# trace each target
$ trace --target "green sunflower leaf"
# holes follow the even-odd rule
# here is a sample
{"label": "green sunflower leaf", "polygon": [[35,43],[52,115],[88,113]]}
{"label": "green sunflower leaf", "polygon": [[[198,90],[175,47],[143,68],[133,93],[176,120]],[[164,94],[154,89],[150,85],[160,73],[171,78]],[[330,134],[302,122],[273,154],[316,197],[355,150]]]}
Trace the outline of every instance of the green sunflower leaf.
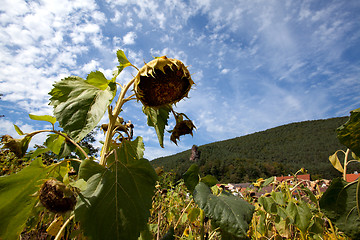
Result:
{"label": "green sunflower leaf", "polygon": [[192,193],[194,190],[196,186],[199,182],[200,179],[199,174],[199,166],[196,164],[192,164],[189,168],[183,175],[184,182],[188,190]]}
{"label": "green sunflower leaf", "polygon": [[103,90],[103,91],[107,89],[108,85],[108,81],[105,77],[103,73],[99,71],[95,71],[97,72],[91,72],[90,75],[89,73],[85,82],[89,83],[89,84],[99,88],[99,89]]}
{"label": "green sunflower leaf", "polygon": [[77,204],[75,208],[75,219],[80,222],[85,234],[93,239],[123,239],[136,240],[140,236],[140,232],[144,230],[149,217],[157,176],[149,161],[143,158],[137,158],[138,154],[130,154],[129,157],[124,158],[128,149],[140,149],[143,142],[139,140],[127,143],[134,146],[122,145],[113,150],[109,158],[113,158],[109,168],[104,167],[91,160],[84,160],[80,167],[79,177],[83,177],[87,182],[87,186],[86,190],[80,193]]}
{"label": "green sunflower leaf", "polygon": [[342,231],[348,236],[353,239],[360,239],[360,229],[359,202],[358,202],[360,198],[359,194],[359,185],[358,181],[350,183],[345,182],[340,178],[336,178],[332,180],[331,184],[321,198],[319,202],[320,208],[331,221]]}
{"label": "green sunflower leaf", "polygon": [[119,50],[118,49],[117,54],[118,61],[120,65],[118,67],[117,75],[120,74],[121,71],[125,68],[132,65],[128,59],[127,58],[123,50]]}
{"label": "green sunflower leaf", "polygon": [[[114,97],[116,93],[116,84],[103,78],[103,75],[98,72],[91,73],[86,81],[79,77],[72,76],[55,83],[53,88],[49,94],[51,95],[50,104],[54,106],[54,114],[60,125],[69,136],[77,142],[86,136],[100,121]],[[105,89],[105,79],[107,81],[107,85]]]}
{"label": "green sunflower leaf", "polygon": [[218,196],[213,195],[209,187],[204,183],[200,182],[196,187],[194,191],[194,200],[205,213],[206,216],[212,219],[213,222],[221,228],[221,232],[224,232],[224,234],[229,234],[234,237],[243,238],[247,236],[247,232],[253,215],[254,210],[254,206],[253,206],[242,199],[233,195],[223,192]]}
{"label": "green sunflower leaf", "polygon": [[337,137],[341,143],[345,145],[347,147],[358,156],[360,156],[360,140],[359,142],[360,136],[360,108],[359,108],[350,112],[350,117],[348,121],[337,129]]}
{"label": "green sunflower leaf", "polygon": [[60,165],[43,166],[41,158],[36,158],[32,163],[21,171],[19,173],[0,177],[0,239],[18,239],[25,226],[27,220],[30,216],[33,208],[37,202],[37,198],[33,194],[37,192],[42,183],[42,179],[53,177],[56,178],[65,175],[66,169],[67,168]]}
{"label": "green sunflower leaf", "polygon": [[62,145],[65,140],[65,138],[64,137],[57,134],[49,134],[49,135],[45,142],[45,146],[53,152],[58,155],[59,155]]}
{"label": "green sunflower leaf", "polygon": [[24,134],[20,128],[16,125],[14,123],[14,127],[16,131],[20,136],[23,135],[24,135]]}
{"label": "green sunflower leaf", "polygon": [[158,109],[153,108],[144,106],[143,109],[144,114],[147,116],[147,122],[148,126],[154,127],[158,137],[159,143],[161,147],[164,147],[163,143],[165,126],[169,123],[168,122],[169,114],[171,110],[171,108],[166,106],[158,108]]}
{"label": "green sunflower leaf", "polygon": [[56,122],[56,118],[52,116],[48,115],[37,115],[29,114],[30,119],[40,121],[46,121],[52,124],[53,126]]}

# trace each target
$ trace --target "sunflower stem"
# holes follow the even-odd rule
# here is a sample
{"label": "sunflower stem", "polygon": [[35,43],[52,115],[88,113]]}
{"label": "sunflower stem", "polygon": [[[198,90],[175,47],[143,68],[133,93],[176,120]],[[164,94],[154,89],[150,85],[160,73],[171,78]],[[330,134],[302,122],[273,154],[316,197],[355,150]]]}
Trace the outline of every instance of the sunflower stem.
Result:
{"label": "sunflower stem", "polygon": [[101,153],[100,165],[106,166],[106,159],[107,155],[113,135],[113,130],[115,126],[117,118],[121,111],[123,104],[128,101],[125,97],[126,94],[129,89],[136,79],[134,77],[128,84],[124,85],[123,86],[118,99],[115,107],[111,113],[109,110],[109,123],[108,128],[106,134],[105,140]]}
{"label": "sunflower stem", "polygon": [[89,159],[89,157],[82,147],[71,138],[68,136],[56,130],[39,130],[31,133],[27,134],[29,136],[33,136],[37,134],[47,132],[51,132],[59,135],[63,137],[73,144],[77,148],[79,149],[81,153],[85,156],[86,159]]}
{"label": "sunflower stem", "polygon": [[61,238],[62,233],[65,229],[65,228],[75,216],[76,215],[71,215],[63,225],[60,229],[54,240],[60,240]]}
{"label": "sunflower stem", "polygon": [[[133,67],[138,71],[139,71],[139,68],[132,64],[130,65]],[[146,64],[146,63],[145,62],[145,64]]]}

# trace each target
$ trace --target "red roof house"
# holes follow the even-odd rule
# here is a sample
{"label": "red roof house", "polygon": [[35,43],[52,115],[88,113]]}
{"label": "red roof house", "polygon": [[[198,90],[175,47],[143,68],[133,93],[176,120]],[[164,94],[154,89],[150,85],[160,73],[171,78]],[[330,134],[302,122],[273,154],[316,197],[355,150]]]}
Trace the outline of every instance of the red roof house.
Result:
{"label": "red roof house", "polygon": [[[303,175],[297,175],[296,178],[300,180],[306,180],[310,181],[310,174],[305,174]],[[280,182],[288,179],[292,179],[295,177],[291,176],[282,176],[280,177],[275,177],[275,180],[280,181]]]}
{"label": "red roof house", "polygon": [[352,182],[358,179],[360,175],[360,174],[356,173],[352,174],[346,174],[346,181],[348,182]]}

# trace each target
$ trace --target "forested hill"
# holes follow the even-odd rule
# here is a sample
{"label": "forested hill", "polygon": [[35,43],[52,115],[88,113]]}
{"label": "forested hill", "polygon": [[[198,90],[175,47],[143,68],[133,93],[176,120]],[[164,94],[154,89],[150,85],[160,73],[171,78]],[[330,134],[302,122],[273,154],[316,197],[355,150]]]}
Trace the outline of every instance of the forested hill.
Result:
{"label": "forested hill", "polygon": [[[211,174],[217,177],[218,180],[223,183],[230,182],[240,182],[253,181],[260,177],[264,178],[275,175],[286,175],[290,173],[294,173],[298,170],[303,167],[311,174],[313,178],[324,178],[331,179],[342,175],[334,169],[328,159],[329,155],[333,154],[337,149],[347,149],[339,143],[336,137],[335,129],[347,121],[348,117],[341,117],[322,120],[307,121],[289,124],[244,136],[199,146],[198,149],[201,153],[200,158],[197,162],[200,165],[201,175]],[[163,157],[151,161],[154,167],[164,167],[164,171],[174,170],[180,176],[184,173],[193,162],[189,160],[191,153],[191,149],[171,156]],[[350,171],[360,169],[358,164],[357,166],[351,165]]]}

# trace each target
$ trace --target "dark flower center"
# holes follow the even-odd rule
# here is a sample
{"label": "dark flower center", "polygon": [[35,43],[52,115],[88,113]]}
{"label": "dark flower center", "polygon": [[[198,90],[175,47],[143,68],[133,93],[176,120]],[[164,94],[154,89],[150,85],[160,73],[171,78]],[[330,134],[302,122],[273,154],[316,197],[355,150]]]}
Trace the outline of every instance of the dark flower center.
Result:
{"label": "dark flower center", "polygon": [[181,70],[178,70],[174,65],[174,71],[171,70],[169,66],[164,66],[164,73],[159,69],[155,69],[154,74],[155,78],[151,76],[140,76],[140,81],[138,87],[142,94],[142,101],[147,105],[151,107],[161,106],[167,104],[175,102],[181,100],[185,96],[188,91],[190,87],[190,82],[189,77],[185,76]]}
{"label": "dark flower center", "polygon": [[39,197],[40,201],[44,206],[44,207],[53,212],[58,213],[62,213],[73,209],[76,203],[76,199],[74,195],[67,197],[65,195],[63,191],[58,187],[57,186],[55,181],[53,180],[48,180],[48,181],[44,183],[40,191],[40,193]]}

